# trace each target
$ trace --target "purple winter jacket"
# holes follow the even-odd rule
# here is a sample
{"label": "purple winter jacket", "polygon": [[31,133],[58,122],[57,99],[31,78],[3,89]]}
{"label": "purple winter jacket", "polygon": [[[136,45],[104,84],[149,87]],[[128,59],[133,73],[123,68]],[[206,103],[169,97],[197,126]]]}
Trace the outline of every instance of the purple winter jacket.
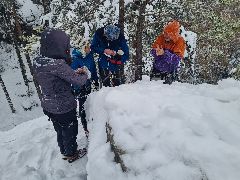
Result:
{"label": "purple winter jacket", "polygon": [[166,49],[164,49],[164,54],[162,55],[157,56],[156,51],[157,50],[153,49],[152,48],[151,53],[155,60],[153,64],[153,65],[155,69],[161,72],[172,73],[177,70],[179,63],[181,59],[181,57],[177,55]]}
{"label": "purple winter jacket", "polygon": [[66,56],[65,51],[69,48],[70,44],[69,38],[63,31],[50,29],[44,31],[41,37],[41,47],[40,52],[42,56],[34,59],[34,72],[36,79],[40,86],[41,90],[41,95],[40,99],[42,108],[46,111],[55,114],[63,114],[68,112],[72,110],[77,107],[77,103],[71,91],[71,84],[77,85],[81,86],[85,84],[87,80],[87,75],[79,75],[67,65],[65,60]]}

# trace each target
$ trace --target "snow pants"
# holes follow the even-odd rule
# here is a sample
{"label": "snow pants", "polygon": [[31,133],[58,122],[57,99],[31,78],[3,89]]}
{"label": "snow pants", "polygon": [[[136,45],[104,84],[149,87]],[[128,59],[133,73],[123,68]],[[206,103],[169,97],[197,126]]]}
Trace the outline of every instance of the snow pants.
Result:
{"label": "snow pants", "polygon": [[122,80],[121,68],[120,70],[119,68],[119,70],[115,72],[111,72],[107,69],[101,69],[100,67],[99,71],[101,79],[103,86],[107,87],[111,87],[118,86],[123,83]]}
{"label": "snow pants", "polygon": [[81,121],[84,131],[88,131],[87,126],[86,113],[84,108],[84,104],[86,101],[87,97],[91,92],[91,86],[90,86],[86,88],[84,88],[82,89],[79,95],[78,101],[79,103],[79,115],[81,119]]}
{"label": "snow pants", "polygon": [[60,149],[61,154],[68,156],[71,156],[76,152],[77,148],[77,142],[76,142],[78,131],[78,123],[76,113],[76,109],[74,109],[69,112],[62,114],[54,114],[44,111],[44,112],[51,120],[53,124],[54,128],[57,133],[57,139],[58,145]]}
{"label": "snow pants", "polygon": [[150,80],[154,79],[155,78],[159,78],[161,80],[166,80],[162,83],[167,84],[173,84],[171,83],[177,80],[177,72],[161,72],[157,70],[154,68],[153,68],[151,73],[150,76]]}

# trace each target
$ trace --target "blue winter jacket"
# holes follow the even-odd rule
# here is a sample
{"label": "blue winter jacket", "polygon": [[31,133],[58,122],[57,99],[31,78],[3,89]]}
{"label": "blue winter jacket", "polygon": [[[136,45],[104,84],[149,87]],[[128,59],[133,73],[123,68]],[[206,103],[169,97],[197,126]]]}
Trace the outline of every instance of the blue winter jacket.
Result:
{"label": "blue winter jacket", "polygon": [[[93,53],[92,51],[84,57],[80,51],[76,49],[75,48],[72,52],[72,60],[71,67],[74,71],[75,70],[84,66],[86,66],[89,70],[91,73],[91,80],[92,80],[96,82],[98,81],[98,77],[96,67],[94,60]],[[88,81],[86,84],[86,86],[91,86],[91,81]]]}
{"label": "blue winter jacket", "polygon": [[[108,41],[106,37],[104,35],[104,27],[102,27],[97,30],[94,35],[93,40],[91,44],[91,50],[95,53],[99,54],[99,60],[98,58],[99,68],[106,69],[108,69],[113,72],[117,71],[119,70],[119,66],[110,62],[108,57],[104,54],[104,50],[106,49],[110,49],[116,51],[121,50],[125,53],[120,57],[121,64],[124,64],[129,58],[129,48],[127,44],[127,42],[123,34],[124,33],[120,33],[119,38],[116,40],[112,41]],[[115,59],[114,55],[111,59]]]}
{"label": "blue winter jacket", "polygon": [[82,53],[79,50],[75,49],[72,52],[72,61],[73,61],[71,65],[72,69],[76,70],[78,68],[82,68],[80,67],[86,66],[89,70],[91,73],[91,80],[97,81],[98,79],[98,77],[96,67],[94,60],[93,54],[92,50],[90,53],[85,56],[87,57],[83,57]]}

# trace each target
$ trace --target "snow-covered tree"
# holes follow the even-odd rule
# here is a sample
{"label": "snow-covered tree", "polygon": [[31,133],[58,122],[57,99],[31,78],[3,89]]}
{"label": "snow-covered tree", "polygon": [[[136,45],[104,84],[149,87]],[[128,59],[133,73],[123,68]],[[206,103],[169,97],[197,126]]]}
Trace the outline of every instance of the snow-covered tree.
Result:
{"label": "snow-covered tree", "polygon": [[191,1],[185,0],[181,2],[184,10],[183,18],[183,22],[185,26],[198,34],[196,63],[198,67],[197,71],[197,78],[199,83],[203,82],[214,83],[221,79],[222,75],[229,72],[229,60],[233,49],[239,49],[239,42],[237,47],[233,46],[234,42],[239,41],[239,37],[240,17],[238,12],[240,11],[239,2],[231,0],[210,1]]}

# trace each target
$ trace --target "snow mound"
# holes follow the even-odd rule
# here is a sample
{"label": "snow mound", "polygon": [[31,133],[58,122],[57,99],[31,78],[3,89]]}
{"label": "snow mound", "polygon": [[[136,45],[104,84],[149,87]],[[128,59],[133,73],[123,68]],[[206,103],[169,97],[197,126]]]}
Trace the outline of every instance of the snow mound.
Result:
{"label": "snow mound", "polygon": [[[171,86],[167,85],[163,85],[161,81],[151,82],[146,77],[143,81],[133,84],[125,85],[115,88],[104,88],[98,92],[91,94],[86,104],[88,117],[92,121],[90,125],[90,139],[87,168],[88,176],[88,180],[120,180],[124,179],[135,180],[176,180],[197,179],[205,180],[209,179],[214,180],[236,180],[240,179],[240,123],[239,119],[240,115],[240,82],[230,79],[222,81],[216,86],[206,84],[198,85],[175,83]],[[122,173],[120,165],[114,162],[114,154],[111,152],[109,143],[105,143],[107,141],[105,123],[107,122],[112,126],[116,145],[127,153],[121,156],[128,169],[128,173]]]}

